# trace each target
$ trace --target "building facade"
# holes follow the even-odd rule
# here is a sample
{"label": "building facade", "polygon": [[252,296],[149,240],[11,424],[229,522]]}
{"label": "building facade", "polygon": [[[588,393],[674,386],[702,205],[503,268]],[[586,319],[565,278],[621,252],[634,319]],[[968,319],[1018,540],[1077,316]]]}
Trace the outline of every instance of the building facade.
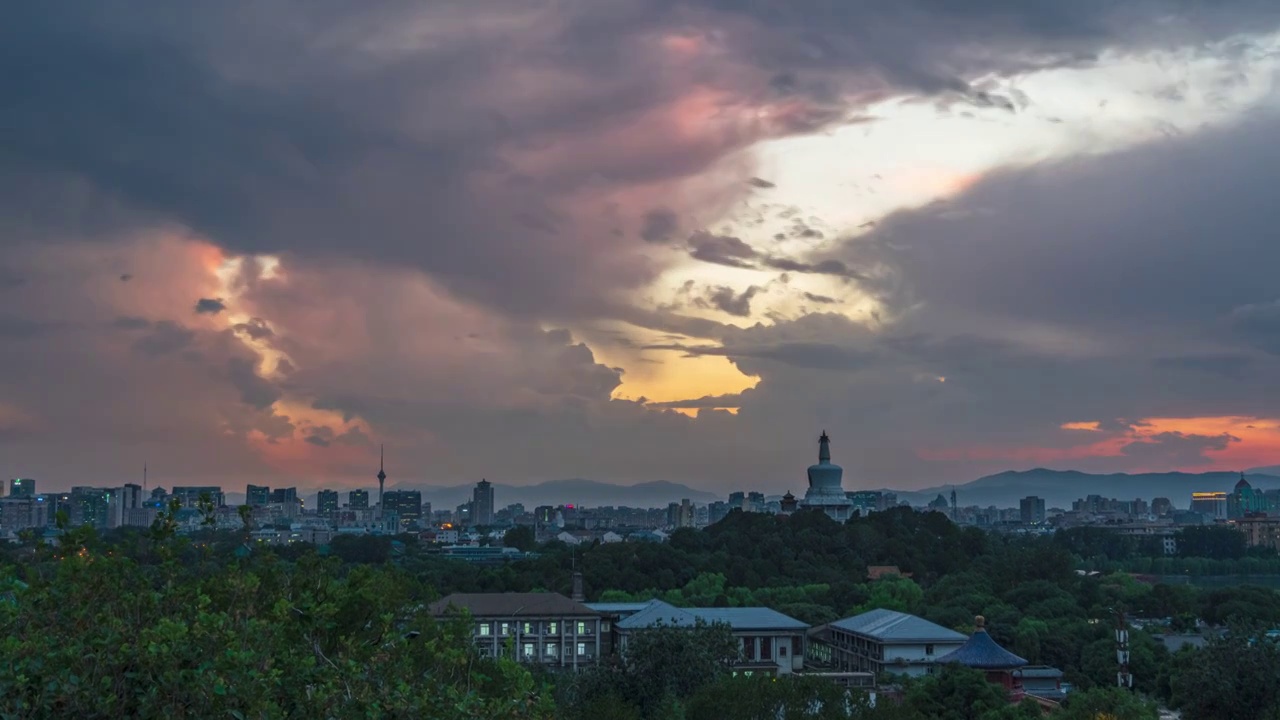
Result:
{"label": "building facade", "polygon": [[249,484],[246,488],[246,504],[252,507],[259,507],[267,505],[270,501],[271,491],[268,486],[260,486]]}
{"label": "building facade", "polygon": [[678,608],[659,600],[652,600],[647,603],[591,604],[587,606],[613,618],[616,645],[621,653],[625,651],[628,640],[634,633],[658,626],[693,628],[701,623],[728,625],[739,644],[740,658],[734,668],[736,672],[781,675],[803,671],[808,624],[768,608]]}
{"label": "building facade", "polygon": [[818,652],[830,666],[839,671],[868,672],[877,675],[888,673],[915,677],[930,673],[941,657],[961,647],[969,637],[913,615],[885,609],[876,609],[863,614],[833,622],[814,633],[814,640],[824,645]]}
{"label": "building facade", "polygon": [[494,521],[494,490],[492,484],[483,479],[475,485],[473,492],[472,515],[470,519],[471,524],[478,526],[485,526],[492,525]]}
{"label": "building facade", "polygon": [[1043,524],[1046,520],[1045,499],[1035,496],[1029,496],[1020,500],[1020,516],[1022,524],[1027,525]]}
{"label": "building facade", "polygon": [[593,666],[612,651],[609,642],[610,624],[601,614],[578,602],[557,593],[457,593],[445,597],[429,606],[431,614],[442,617],[465,610],[469,613],[473,624],[473,640],[483,656],[511,656],[521,662],[568,670],[582,670]]}
{"label": "building facade", "polygon": [[1190,505],[1190,510],[1212,520],[1227,519],[1227,492],[1193,492]]}
{"label": "building facade", "polygon": [[9,489],[9,497],[34,497],[36,494],[36,480],[28,478],[14,478],[10,480]]}

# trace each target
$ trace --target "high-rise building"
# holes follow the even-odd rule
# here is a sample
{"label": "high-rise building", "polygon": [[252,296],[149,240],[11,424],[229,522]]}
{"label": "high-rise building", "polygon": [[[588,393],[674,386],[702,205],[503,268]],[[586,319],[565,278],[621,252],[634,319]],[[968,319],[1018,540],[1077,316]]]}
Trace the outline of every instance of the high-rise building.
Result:
{"label": "high-rise building", "polygon": [[331,490],[319,490],[317,498],[317,510],[320,515],[332,517],[338,511],[339,505],[339,492]]}
{"label": "high-rise building", "polygon": [[69,500],[69,521],[72,526],[88,525],[98,528],[109,528],[111,517],[111,504],[116,491],[110,489],[78,486],[72,488]]}
{"label": "high-rise building", "polygon": [[36,494],[36,480],[28,478],[14,478],[10,480],[9,497],[34,497]]}
{"label": "high-rise building", "polygon": [[730,504],[722,501],[717,501],[708,504],[708,524],[715,524],[726,517],[730,509]]}
{"label": "high-rise building", "polygon": [[1211,519],[1227,519],[1227,513],[1228,497],[1226,492],[1217,491],[1217,492],[1192,492],[1190,511],[1195,513],[1199,513]]}
{"label": "high-rise building", "polygon": [[1253,488],[1242,472],[1240,478],[1234,487],[1233,491],[1227,498],[1227,517],[1233,519],[1242,518],[1255,513],[1265,513],[1267,509],[1265,497],[1263,493]]}
{"label": "high-rise building", "polygon": [[1020,515],[1021,523],[1025,525],[1042,524],[1045,522],[1045,499],[1035,496],[1029,496],[1020,500]]}
{"label": "high-rise building", "polygon": [[473,517],[472,522],[477,526],[483,526],[492,525],[494,520],[494,490],[491,483],[483,479],[475,485],[473,493]]}
{"label": "high-rise building", "polygon": [[207,496],[210,502],[216,507],[225,507],[225,496],[220,486],[175,486],[170,494],[181,502],[184,507],[197,507],[202,496]]}
{"label": "high-rise building", "polygon": [[366,490],[353,490],[348,493],[348,505],[352,510],[361,509],[369,509],[369,492]]}
{"label": "high-rise building", "polygon": [[765,495],[761,492],[748,492],[746,504],[748,510],[752,512],[763,512],[765,508]]}
{"label": "high-rise building", "polygon": [[18,495],[0,499],[0,529],[10,532],[16,532],[31,528],[41,528],[48,524],[48,504],[45,498],[40,496],[32,496]]}
{"label": "high-rise building", "polygon": [[278,488],[272,491],[269,497],[270,504],[297,505],[298,501],[297,491],[296,487],[290,487],[288,488]]}
{"label": "high-rise building", "polygon": [[736,509],[747,510],[746,501],[746,492],[736,491],[731,493],[730,492],[728,503],[731,509]]}
{"label": "high-rise building", "polygon": [[401,490],[385,493],[385,513],[394,513],[401,525],[408,525],[420,522],[423,510],[420,491]]}
{"label": "high-rise building", "polygon": [[1172,503],[1169,498],[1161,497],[1152,498],[1151,505],[1151,513],[1158,517],[1162,517],[1171,513],[1173,509]]}
{"label": "high-rise building", "polygon": [[271,490],[268,486],[260,486],[249,484],[246,488],[246,504],[252,507],[260,507],[270,504]]}

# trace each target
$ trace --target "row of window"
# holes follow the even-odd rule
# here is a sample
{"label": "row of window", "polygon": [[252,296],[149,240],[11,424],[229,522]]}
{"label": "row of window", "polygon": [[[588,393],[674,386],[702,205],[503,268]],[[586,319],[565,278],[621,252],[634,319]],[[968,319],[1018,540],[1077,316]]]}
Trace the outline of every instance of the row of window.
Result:
{"label": "row of window", "polygon": [[[528,661],[536,660],[539,656],[537,643],[522,643],[519,649],[519,657]],[[544,643],[541,656],[544,659],[559,659],[561,655],[561,643]],[[591,657],[592,643],[576,643],[576,653],[578,657]],[[569,658],[573,657],[573,644],[566,643],[563,647],[564,657]],[[489,655],[489,648],[481,647],[480,651],[482,655]],[[503,649],[499,649],[499,654],[505,653]]]}
{"label": "row of window", "polygon": [[[546,635],[555,635],[560,633],[562,629],[566,632],[574,631],[579,635],[588,635],[594,632],[594,622],[580,621],[573,623],[560,623],[556,621],[542,622],[524,622],[520,623],[504,622],[482,622],[477,625],[477,634],[483,638],[495,634],[502,636],[512,635],[517,629],[521,635],[535,634],[539,632]],[[609,622],[600,622],[600,632],[609,632]]]}

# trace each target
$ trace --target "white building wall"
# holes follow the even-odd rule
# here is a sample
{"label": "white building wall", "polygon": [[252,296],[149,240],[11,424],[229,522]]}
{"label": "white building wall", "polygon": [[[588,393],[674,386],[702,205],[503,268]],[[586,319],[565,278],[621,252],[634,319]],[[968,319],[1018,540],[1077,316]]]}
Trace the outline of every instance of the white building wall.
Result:
{"label": "white building wall", "polygon": [[933,665],[938,658],[960,647],[964,643],[961,641],[926,644],[884,644],[883,649],[883,663],[885,672],[915,676],[927,674],[929,667]]}

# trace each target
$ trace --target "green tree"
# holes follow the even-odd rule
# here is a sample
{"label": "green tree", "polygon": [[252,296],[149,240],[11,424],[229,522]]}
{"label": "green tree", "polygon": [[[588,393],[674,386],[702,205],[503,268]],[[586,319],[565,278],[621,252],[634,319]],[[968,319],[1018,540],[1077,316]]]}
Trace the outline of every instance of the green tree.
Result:
{"label": "green tree", "polygon": [[1159,716],[1158,707],[1155,703],[1144,699],[1132,692],[1114,687],[1099,687],[1069,694],[1061,709],[1054,717],[1063,720],[1157,720]]}
{"label": "green tree", "polygon": [[1226,637],[1213,639],[1203,649],[1179,653],[1174,656],[1171,681],[1172,701],[1175,707],[1181,709],[1186,720],[1208,720],[1220,718],[1280,718],[1280,645],[1265,635],[1266,626],[1243,625],[1232,628]]}
{"label": "green tree", "polygon": [[537,545],[535,533],[532,527],[525,525],[515,525],[504,533],[503,540],[503,546],[517,549],[523,552],[527,552],[533,550]]}
{"label": "green tree", "polygon": [[1003,688],[988,681],[984,673],[956,665],[943,667],[940,673],[922,678],[909,684],[906,693],[906,703],[925,716],[937,720],[981,720],[988,713],[1003,710],[1009,703],[1007,693]]}

